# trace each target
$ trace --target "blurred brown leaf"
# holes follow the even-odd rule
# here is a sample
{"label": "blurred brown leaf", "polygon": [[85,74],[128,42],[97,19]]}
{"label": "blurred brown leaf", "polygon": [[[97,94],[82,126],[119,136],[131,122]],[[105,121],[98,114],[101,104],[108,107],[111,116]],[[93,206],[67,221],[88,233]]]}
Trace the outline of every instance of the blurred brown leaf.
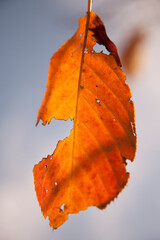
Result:
{"label": "blurred brown leaf", "polygon": [[143,65],[144,67],[143,58],[144,54],[143,53],[143,49],[144,41],[146,37],[146,34],[139,29],[135,30],[131,37],[127,40],[127,42],[124,47],[122,54],[122,64],[127,74],[132,75],[136,73],[140,70]]}

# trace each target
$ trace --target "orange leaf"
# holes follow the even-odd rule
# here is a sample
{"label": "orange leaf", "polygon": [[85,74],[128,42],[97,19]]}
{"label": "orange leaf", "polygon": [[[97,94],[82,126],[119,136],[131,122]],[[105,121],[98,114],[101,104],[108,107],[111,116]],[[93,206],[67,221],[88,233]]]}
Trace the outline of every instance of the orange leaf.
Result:
{"label": "orange leaf", "polygon": [[[89,27],[83,65],[81,59],[85,33],[86,17],[79,19],[79,27],[75,35],[64,44],[53,56],[50,63],[47,85],[47,89],[38,114],[37,124],[41,118],[44,125],[50,122],[52,118],[67,120],[69,118],[74,119],[74,125],[69,137],[59,142],[56,149],[52,155],[45,158],[33,168],[34,176],[35,188],[40,207],[45,218],[49,216],[50,224],[53,228],[57,228],[67,220],[69,213],[76,213],[87,208],[89,206],[96,206],[102,209],[112,200],[116,197],[126,184],[129,176],[125,169],[126,159],[134,160],[136,145],[136,141],[134,119],[134,106],[131,100],[131,93],[129,88],[125,82],[125,76],[119,67],[120,63],[116,47],[109,39],[106,34],[104,26],[99,17],[92,11],[90,15]],[[92,48],[97,41],[100,44],[104,44],[111,53],[109,56],[103,53],[96,53]]]}

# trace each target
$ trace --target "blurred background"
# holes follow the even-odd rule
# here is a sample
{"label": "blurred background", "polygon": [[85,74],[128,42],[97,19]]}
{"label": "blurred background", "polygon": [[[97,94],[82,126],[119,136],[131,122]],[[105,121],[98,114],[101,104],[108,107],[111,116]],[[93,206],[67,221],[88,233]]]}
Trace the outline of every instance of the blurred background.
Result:
{"label": "blurred background", "polygon": [[160,1],[152,0],[94,0],[93,9],[101,18],[105,24],[108,35],[117,46],[122,60],[124,70],[127,74],[127,82],[131,87],[136,110],[136,121],[138,141],[136,160],[132,163],[128,163],[127,170],[132,174],[127,186],[114,202],[102,211],[94,207],[78,214],[69,216],[69,220],[57,230],[53,231],[49,226],[48,220],[44,220],[37,201],[34,189],[34,183],[32,171],[34,165],[49,154],[53,153],[58,140],[68,136],[72,125],[72,121],[62,121],[52,120],[50,125],[35,127],[37,113],[44,95],[50,59],[54,52],[69,38],[74,34],[78,26],[78,19],[86,14],[87,6],[87,0],[0,0],[0,112],[0,157],[0,240],[36,240],[88,239],[115,240],[160,240],[160,234],[160,114],[160,5]]}

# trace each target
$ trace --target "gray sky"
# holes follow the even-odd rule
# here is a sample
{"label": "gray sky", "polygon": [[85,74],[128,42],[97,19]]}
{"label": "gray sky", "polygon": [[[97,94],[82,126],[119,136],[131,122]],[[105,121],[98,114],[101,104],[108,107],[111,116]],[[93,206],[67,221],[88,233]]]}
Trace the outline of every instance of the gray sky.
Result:
{"label": "gray sky", "polygon": [[54,52],[76,31],[79,17],[84,15],[87,8],[87,0],[65,0],[0,0],[0,106],[1,111],[0,126],[0,151],[1,155],[0,180],[1,195],[0,200],[0,239],[4,240],[53,239],[59,240],[66,239],[73,240],[87,239],[132,240],[138,239],[145,240],[160,240],[160,190],[160,144],[159,140],[160,132],[160,78],[160,52],[159,48],[160,34],[159,1],[128,1],[94,0],[93,9],[104,20],[109,37],[118,45],[120,53],[127,36],[138,26],[147,31],[147,37],[144,44],[139,53],[144,58],[142,70],[127,78],[132,91],[136,109],[136,119],[138,140],[136,162],[130,163],[127,167],[131,174],[129,182],[127,186],[114,202],[113,202],[103,211],[92,207],[85,211],[75,215],[71,215],[66,223],[54,232],[49,226],[48,221],[43,218],[35,195],[32,171],[34,164],[38,163],[42,158],[53,152],[58,141],[69,135],[73,123],[69,122],[52,120],[50,125],[45,127],[40,124],[35,128],[37,112],[44,94],[48,71],[49,61]]}

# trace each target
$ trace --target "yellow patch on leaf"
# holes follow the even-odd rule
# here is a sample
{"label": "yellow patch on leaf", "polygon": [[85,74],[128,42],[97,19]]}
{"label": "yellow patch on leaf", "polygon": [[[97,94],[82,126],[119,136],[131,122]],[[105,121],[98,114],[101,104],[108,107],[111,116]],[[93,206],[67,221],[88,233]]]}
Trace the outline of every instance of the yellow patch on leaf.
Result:
{"label": "yellow patch on leaf", "polygon": [[[84,17],[79,20],[79,27],[74,36],[70,39],[55,53],[51,59],[49,70],[46,93],[38,113],[37,122],[41,119],[44,125],[50,122],[52,118],[67,120],[69,118],[74,119],[74,125],[69,137],[63,140],[58,142],[56,149],[53,154],[44,159],[38,164],[33,169],[36,194],[42,211],[45,218],[49,216],[50,224],[53,228],[57,228],[67,220],[69,213],[76,213],[90,206],[96,206],[102,209],[112,200],[116,197],[126,184],[129,176],[125,169],[126,159],[134,160],[136,148],[136,139],[134,117],[134,106],[131,100],[131,93],[129,88],[125,82],[125,75],[120,68],[121,63],[118,56],[117,49],[113,42],[107,36],[103,23],[97,15],[91,11],[86,46],[84,57],[84,61],[81,70],[81,59],[84,40],[86,21],[87,17]],[[92,49],[96,42],[104,45],[111,54],[97,53]]]}

